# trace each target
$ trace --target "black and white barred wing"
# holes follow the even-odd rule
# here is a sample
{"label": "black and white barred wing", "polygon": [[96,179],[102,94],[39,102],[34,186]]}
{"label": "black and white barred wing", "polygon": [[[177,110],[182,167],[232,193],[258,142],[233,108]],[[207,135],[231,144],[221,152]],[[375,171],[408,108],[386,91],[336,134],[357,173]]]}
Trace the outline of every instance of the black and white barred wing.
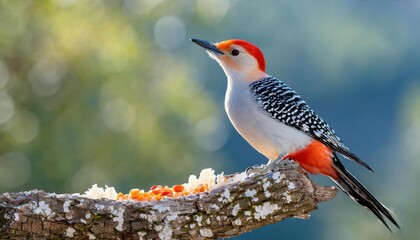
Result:
{"label": "black and white barred wing", "polygon": [[349,150],[341,141],[340,139],[327,123],[320,118],[306,103],[297,93],[281,81],[273,77],[268,77],[255,82],[250,85],[251,93],[259,104],[261,108],[267,112],[270,116],[278,121],[295,128],[307,134],[316,140],[321,142],[329,147],[333,150],[338,152],[344,156],[357,162],[370,170],[372,170],[369,166],[352,153]]}

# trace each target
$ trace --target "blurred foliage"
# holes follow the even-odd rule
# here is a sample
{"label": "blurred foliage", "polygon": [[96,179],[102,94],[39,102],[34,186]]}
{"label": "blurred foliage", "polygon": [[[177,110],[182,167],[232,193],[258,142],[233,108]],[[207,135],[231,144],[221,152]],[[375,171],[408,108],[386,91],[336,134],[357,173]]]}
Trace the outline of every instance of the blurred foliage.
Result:
{"label": "blurred foliage", "polygon": [[[71,0],[21,0],[0,2],[0,192],[28,190],[35,188],[61,192],[81,192],[94,183],[111,185],[122,191],[135,187],[146,188],[153,184],[172,184],[184,182],[187,177],[205,167],[215,168],[219,172],[242,171],[246,166],[267,161],[233,131],[223,109],[223,99],[226,82],[222,70],[201,50],[187,41],[191,36],[217,42],[231,38],[243,38],[259,45],[266,56],[268,73],[280,78],[297,90],[320,115],[330,123],[349,146],[376,170],[374,175],[346,162],[346,166],[388,206],[395,211],[403,226],[402,232],[392,235],[369,213],[342,194],[333,202],[321,205],[309,221],[289,220],[237,237],[241,239],[275,238],[280,235],[287,239],[420,239],[416,228],[420,215],[417,206],[420,165],[419,125],[420,31],[418,27],[420,4],[415,1],[310,1],[270,0],[266,2],[230,0],[95,0],[91,1]],[[332,183],[321,177],[315,179],[326,184]]]}
{"label": "blurred foliage", "polygon": [[[0,168],[4,172],[0,186],[1,191],[37,188],[62,192],[82,191],[95,182],[127,188],[149,184],[153,181],[166,182],[180,181],[186,178],[188,171],[198,171],[209,159],[209,154],[194,143],[194,128],[201,120],[215,116],[214,102],[194,79],[190,68],[183,59],[172,56],[169,52],[163,51],[154,43],[153,33],[150,29],[165,11],[184,8],[182,4],[161,5],[141,14],[133,14],[127,3],[115,1],[17,1],[13,2],[1,1],[0,12],[1,25],[0,34],[1,73],[0,108],[2,132],[0,136],[0,150],[4,159],[6,167]],[[153,5],[153,1],[143,3]]]}

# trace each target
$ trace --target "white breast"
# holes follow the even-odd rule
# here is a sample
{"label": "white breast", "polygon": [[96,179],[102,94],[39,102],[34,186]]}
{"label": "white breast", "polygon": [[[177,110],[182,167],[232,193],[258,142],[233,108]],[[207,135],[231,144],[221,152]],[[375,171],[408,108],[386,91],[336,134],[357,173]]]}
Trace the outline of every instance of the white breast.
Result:
{"label": "white breast", "polygon": [[225,109],[231,122],[239,133],[243,137],[259,152],[271,160],[274,160],[288,153],[294,152],[308,145],[313,139],[297,129],[290,127],[274,119],[267,113],[263,109],[259,108],[258,104],[251,95],[250,89],[248,84],[240,81],[233,81],[228,78],[228,86],[225,98]]}

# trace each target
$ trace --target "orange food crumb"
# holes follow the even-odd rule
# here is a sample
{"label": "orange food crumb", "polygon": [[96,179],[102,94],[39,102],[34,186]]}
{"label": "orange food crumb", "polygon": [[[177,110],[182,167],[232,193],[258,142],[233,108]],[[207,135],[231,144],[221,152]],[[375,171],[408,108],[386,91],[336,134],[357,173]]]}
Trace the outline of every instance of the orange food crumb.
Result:
{"label": "orange food crumb", "polygon": [[188,196],[188,195],[200,193],[208,191],[209,189],[207,184],[200,184],[191,191],[187,191],[183,185],[175,185],[171,187],[159,185],[153,185],[148,192],[136,188],[130,190],[128,194],[118,193],[117,200],[124,200],[147,201],[158,201],[165,198],[177,198],[183,196]]}
{"label": "orange food crumb", "polygon": [[138,189],[131,189],[129,193],[130,197],[133,198],[137,198],[139,196],[140,192],[140,190]]}
{"label": "orange food crumb", "polygon": [[183,191],[184,190],[184,186],[180,185],[176,185],[171,188],[175,189],[173,190],[178,193]]}
{"label": "orange food crumb", "polygon": [[165,197],[162,197],[164,196],[158,195],[153,198],[156,200],[161,200],[161,199]]}
{"label": "orange food crumb", "polygon": [[156,188],[152,190],[152,193],[156,195],[158,195],[162,193],[162,189],[160,188]]}
{"label": "orange food crumb", "polygon": [[120,192],[119,194],[118,192],[117,199],[118,200],[127,200],[128,199],[128,195],[124,195],[124,194]]}
{"label": "orange food crumb", "polygon": [[198,185],[195,189],[194,187],[194,191],[195,193],[199,193],[203,192],[208,191],[208,185],[206,184],[202,184]]}
{"label": "orange food crumb", "polygon": [[172,196],[173,194],[173,192],[168,190],[166,190],[162,192],[161,195],[162,196]]}

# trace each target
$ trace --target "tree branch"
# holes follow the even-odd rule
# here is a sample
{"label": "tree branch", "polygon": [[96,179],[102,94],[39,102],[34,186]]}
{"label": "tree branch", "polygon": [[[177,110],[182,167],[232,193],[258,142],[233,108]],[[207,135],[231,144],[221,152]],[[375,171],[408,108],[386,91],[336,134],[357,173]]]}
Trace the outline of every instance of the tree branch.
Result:
{"label": "tree branch", "polygon": [[0,235],[4,238],[22,239],[26,238],[53,239],[67,238],[82,239],[202,239],[228,238],[239,235],[266,225],[278,222],[285,218],[293,217],[305,219],[309,218],[309,212],[316,209],[319,202],[328,201],[335,197],[337,189],[330,187],[321,187],[312,182],[296,163],[286,161],[282,161],[279,166],[279,170],[273,173],[265,166],[260,167],[257,173],[248,177],[243,181],[233,182],[207,192],[180,198],[149,202],[117,201],[105,199],[96,200],[82,197],[75,194],[58,194],[35,190],[27,192],[13,193],[5,193],[0,196]]}

